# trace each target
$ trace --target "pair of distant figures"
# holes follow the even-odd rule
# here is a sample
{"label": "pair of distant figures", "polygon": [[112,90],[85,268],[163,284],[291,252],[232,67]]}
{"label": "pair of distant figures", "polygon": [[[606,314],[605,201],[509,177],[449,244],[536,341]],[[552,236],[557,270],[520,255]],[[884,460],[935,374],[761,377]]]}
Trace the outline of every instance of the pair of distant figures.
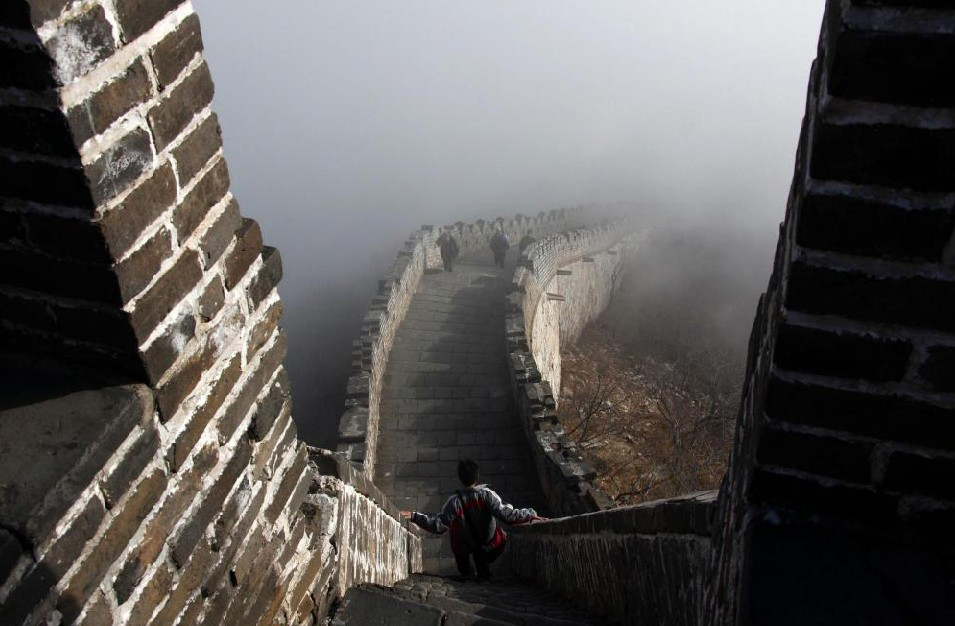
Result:
{"label": "pair of distant figures", "polygon": [[[446,231],[436,239],[436,244],[440,250],[445,272],[452,272],[453,262],[459,254],[459,246],[450,232]],[[503,268],[507,251],[510,247],[510,240],[501,228],[497,228],[490,240],[490,247],[494,255],[495,265]],[[532,229],[527,231],[519,243],[519,254],[523,252],[528,246],[536,240],[532,235]]]}
{"label": "pair of distant figures", "polygon": [[[489,567],[504,551],[508,536],[496,521],[514,525],[546,520],[532,508],[516,509],[512,505],[503,503],[501,497],[486,485],[479,484],[480,474],[478,465],[470,459],[464,459],[458,464],[458,475],[463,487],[450,496],[438,514],[432,515],[409,511],[401,511],[401,516],[433,534],[450,533],[451,546],[459,573],[459,579],[464,580],[475,578],[479,581],[488,579],[491,575]],[[473,557],[474,569],[470,566]]]}

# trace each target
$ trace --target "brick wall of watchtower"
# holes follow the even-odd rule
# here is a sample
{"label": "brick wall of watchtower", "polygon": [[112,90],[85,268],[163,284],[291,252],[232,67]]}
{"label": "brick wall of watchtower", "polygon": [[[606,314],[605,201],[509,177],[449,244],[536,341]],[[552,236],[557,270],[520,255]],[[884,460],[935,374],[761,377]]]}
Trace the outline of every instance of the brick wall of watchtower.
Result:
{"label": "brick wall of watchtower", "polygon": [[953,234],[955,220],[955,95],[950,78],[955,70],[955,6],[945,1],[829,0],[813,72],[793,184],[769,289],[761,301],[752,338],[748,373],[735,451],[721,496],[716,559],[718,578],[703,616],[719,615],[722,623],[943,623],[955,610],[950,532],[955,518],[955,326],[955,276]]}
{"label": "brick wall of watchtower", "polygon": [[[325,611],[335,562],[351,542],[364,541],[364,527],[335,540],[335,502],[346,501],[376,520],[372,547],[395,558],[352,569],[359,581],[390,567],[407,574],[410,544],[401,522],[335,477],[320,477],[292,423],[288,379],[283,366],[287,339],[278,325],[282,307],[275,287],[282,273],[279,253],[263,244],[258,223],[242,216],[232,193],[216,115],[211,108],[214,87],[203,55],[200,25],[191,3],[178,0],[6,0],[0,9],[0,355],[26,363],[46,361],[62,368],[119,375],[128,383],[105,394],[124,399],[120,434],[112,438],[85,443],[84,469],[66,468],[71,499],[49,519],[14,519],[0,529],[0,623],[41,623],[58,614],[63,623],[257,623],[281,612],[284,620],[311,620],[310,613]],[[301,506],[310,488],[315,492],[311,515],[303,515]],[[35,375],[27,368],[3,382],[17,384]],[[29,484],[29,468],[15,478]],[[104,423],[117,417],[103,412]]]}

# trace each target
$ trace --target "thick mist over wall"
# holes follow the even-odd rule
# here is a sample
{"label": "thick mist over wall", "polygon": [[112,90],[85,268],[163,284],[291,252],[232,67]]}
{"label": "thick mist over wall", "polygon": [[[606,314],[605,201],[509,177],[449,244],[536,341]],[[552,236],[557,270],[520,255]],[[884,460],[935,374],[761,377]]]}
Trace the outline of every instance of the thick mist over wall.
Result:
{"label": "thick mist over wall", "polygon": [[557,1],[399,2],[195,0],[216,88],[214,107],[219,114],[235,193],[244,213],[260,221],[266,242],[281,248],[286,276],[280,287],[290,341],[288,361],[301,435],[314,443],[330,444],[341,411],[349,347],[373,291],[407,234],[423,223],[447,223],[546,210],[583,203],[626,201],[690,224],[717,221],[753,244],[743,258],[761,259],[760,284],[768,280],[777,224],[782,219],[824,2],[783,0],[566,2]]}

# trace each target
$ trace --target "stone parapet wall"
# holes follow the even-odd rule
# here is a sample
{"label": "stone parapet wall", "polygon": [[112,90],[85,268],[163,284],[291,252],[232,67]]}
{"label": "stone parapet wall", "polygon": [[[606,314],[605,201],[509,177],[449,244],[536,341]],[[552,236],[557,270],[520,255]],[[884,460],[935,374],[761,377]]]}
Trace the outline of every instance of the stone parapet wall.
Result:
{"label": "stone parapet wall", "polygon": [[701,597],[707,580],[711,529],[716,492],[706,492],[673,499],[613,509],[513,528],[509,545],[508,565],[519,575],[536,581],[541,587],[558,592],[578,605],[619,624],[651,624],[663,626],[686,626],[708,623],[700,618]]}
{"label": "stone parapet wall", "polygon": [[513,278],[505,318],[511,378],[522,426],[528,438],[541,484],[555,513],[567,515],[596,511],[611,506],[610,500],[591,484],[597,473],[583,458],[578,448],[566,436],[557,418],[555,387],[560,388],[560,343],[576,339],[583,327],[607,306],[623,264],[626,250],[638,237],[626,220],[615,220],[593,228],[570,231],[545,237],[531,245],[525,252]]}
{"label": "stone parapet wall", "polygon": [[459,222],[451,226],[439,227],[427,225],[416,231],[407,239],[390,272],[379,283],[378,292],[362,322],[360,337],[353,344],[350,378],[347,383],[345,409],[339,424],[337,449],[362,468],[366,476],[373,477],[377,460],[376,453],[379,422],[380,395],[389,356],[396,332],[403,320],[424,272],[442,267],[440,253],[435,242],[442,232],[449,231],[457,241],[461,255],[486,249],[496,228],[500,227],[515,245],[525,233],[532,230],[537,237],[580,225],[584,222],[599,219],[601,211],[595,208],[579,207],[542,212],[535,217],[518,215],[511,219],[479,220],[472,224]]}

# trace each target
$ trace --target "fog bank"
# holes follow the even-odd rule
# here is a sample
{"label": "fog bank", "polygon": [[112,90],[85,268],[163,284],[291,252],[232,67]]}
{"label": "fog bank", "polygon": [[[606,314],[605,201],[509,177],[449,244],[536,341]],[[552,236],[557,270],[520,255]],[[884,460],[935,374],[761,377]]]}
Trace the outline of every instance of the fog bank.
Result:
{"label": "fog bank", "polygon": [[768,278],[773,244],[788,192],[810,64],[813,57],[824,3],[783,0],[738,0],[732,3],[643,1],[595,2],[487,0],[481,3],[300,1],[197,0],[206,52],[216,85],[215,108],[222,124],[233,189],[244,213],[260,221],[266,242],[281,248],[286,275],[280,287],[290,341],[289,366],[301,435],[314,443],[329,444],[340,413],[350,345],[372,293],[407,234],[423,223],[446,223],[541,211],[584,203],[627,201],[664,210],[694,224],[714,220],[755,245],[757,274]]}

